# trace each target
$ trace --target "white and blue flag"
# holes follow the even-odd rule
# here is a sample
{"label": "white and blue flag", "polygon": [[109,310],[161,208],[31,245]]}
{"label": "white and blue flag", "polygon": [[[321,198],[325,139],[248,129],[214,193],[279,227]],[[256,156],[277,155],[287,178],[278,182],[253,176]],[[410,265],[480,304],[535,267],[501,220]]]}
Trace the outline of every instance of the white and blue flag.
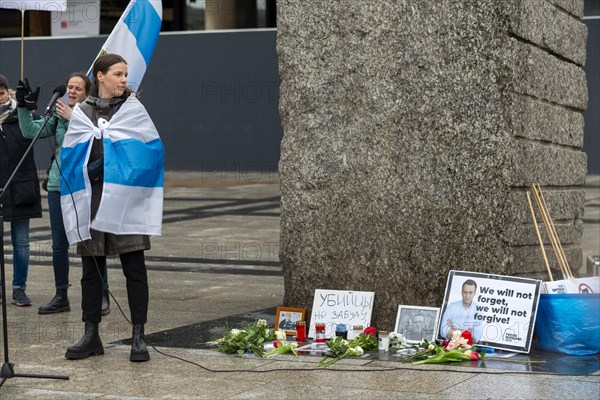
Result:
{"label": "white and blue flag", "polygon": [[[64,179],[61,179],[61,205],[65,229],[70,245],[91,238],[90,228],[99,231],[122,235],[128,234],[161,235],[163,202],[164,158],[163,144],[153,123],[142,104],[132,94],[112,117],[110,122],[100,118],[96,127],[77,105],[73,110],[71,121],[64,139],[61,155],[61,166]],[[94,138],[102,138],[104,153],[104,173],[102,194],[98,210],[93,220],[91,220],[91,196],[92,190],[88,174],[87,166]]]}
{"label": "white and blue flag", "polygon": [[[94,62],[102,55],[109,53],[117,54],[124,58],[128,65],[128,86],[136,92],[139,88],[143,77],[149,64],[159,37],[162,21],[162,0],[131,0],[118,22],[104,44]],[[91,67],[87,75],[91,74]]]}

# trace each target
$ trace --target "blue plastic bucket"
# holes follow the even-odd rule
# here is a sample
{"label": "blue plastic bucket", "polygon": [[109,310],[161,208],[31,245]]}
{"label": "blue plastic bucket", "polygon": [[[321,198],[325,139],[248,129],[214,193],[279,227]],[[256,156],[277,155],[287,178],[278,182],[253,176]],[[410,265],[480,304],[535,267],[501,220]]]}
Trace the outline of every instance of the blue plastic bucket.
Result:
{"label": "blue plastic bucket", "polygon": [[600,293],[592,294],[541,294],[535,325],[535,333],[538,339],[537,347],[543,350],[573,355],[592,355],[600,352]]}

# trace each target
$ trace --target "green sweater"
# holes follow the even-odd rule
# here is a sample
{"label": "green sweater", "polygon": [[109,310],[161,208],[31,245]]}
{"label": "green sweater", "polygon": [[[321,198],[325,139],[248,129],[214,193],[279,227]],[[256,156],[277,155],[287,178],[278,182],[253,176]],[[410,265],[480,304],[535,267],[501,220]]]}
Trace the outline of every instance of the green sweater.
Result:
{"label": "green sweater", "polygon": [[[60,191],[60,174],[59,169],[60,165],[61,153],[64,137],[69,125],[69,121],[61,117],[54,112],[43,130],[40,134],[40,137],[46,137],[53,136],[56,132],[56,144],[55,157],[52,163],[47,186],[49,191]],[[44,124],[44,119],[34,120],[30,111],[23,107],[18,107],[18,115],[19,125],[23,136],[29,139],[33,139],[40,128]]]}

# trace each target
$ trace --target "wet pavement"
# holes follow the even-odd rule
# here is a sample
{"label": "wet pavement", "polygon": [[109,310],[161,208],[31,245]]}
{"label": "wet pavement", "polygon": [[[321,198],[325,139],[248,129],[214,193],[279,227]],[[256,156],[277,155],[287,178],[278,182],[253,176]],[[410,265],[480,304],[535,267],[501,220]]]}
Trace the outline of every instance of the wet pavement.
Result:
{"label": "wet pavement", "polygon": [[[545,360],[540,364],[510,363],[499,361],[472,364],[415,366],[398,362],[392,353],[369,353],[363,357],[347,358],[326,369],[317,368],[319,356],[279,356],[262,359],[252,356],[239,357],[220,353],[204,343],[223,335],[225,322],[231,327],[262,318],[273,321],[275,310],[283,300],[283,281],[279,264],[279,184],[276,175],[213,174],[185,173],[167,173],[163,236],[152,240],[153,249],[147,252],[150,287],[149,321],[146,327],[148,342],[153,345],[150,363],[132,363],[128,362],[130,327],[113,301],[110,315],[104,318],[100,330],[106,354],[77,362],[64,359],[64,350],[80,338],[82,331],[79,282],[82,268],[77,256],[72,256],[70,299],[73,311],[54,315],[38,315],[37,308],[49,300],[54,293],[50,254],[50,236],[46,209],[43,219],[32,220],[32,257],[27,292],[33,301],[33,307],[8,306],[9,355],[15,373],[65,375],[69,380],[39,379],[16,377],[7,380],[0,390],[0,399],[109,399],[296,398],[517,399],[595,399],[600,397],[600,359],[599,355],[578,357],[532,350],[530,354],[514,356],[522,359]],[[587,178],[583,246],[585,259],[600,252],[600,176]],[[109,259],[109,284],[114,297],[129,317],[124,279],[117,259]],[[12,267],[9,257],[7,273],[10,282]]]}

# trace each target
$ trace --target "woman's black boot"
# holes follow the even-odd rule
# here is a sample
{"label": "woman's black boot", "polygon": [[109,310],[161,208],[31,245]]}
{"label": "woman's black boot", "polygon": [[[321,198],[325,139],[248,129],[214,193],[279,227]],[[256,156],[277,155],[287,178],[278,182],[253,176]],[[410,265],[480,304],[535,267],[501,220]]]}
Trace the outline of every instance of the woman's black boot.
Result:
{"label": "woman's black boot", "polygon": [[56,293],[52,300],[47,304],[39,307],[38,314],[50,314],[55,313],[66,312],[70,311],[70,305],[69,300],[67,294],[67,289],[56,289]]}
{"label": "woman's black boot", "polygon": [[103,289],[103,296],[101,310],[101,315],[104,316],[108,315],[110,312],[110,295],[108,289]]}
{"label": "woman's black boot", "polygon": [[144,324],[133,324],[132,339],[132,346],[130,356],[130,362],[140,362],[147,361],[150,359],[148,350],[147,349],[144,337]]}
{"label": "woman's black boot", "polygon": [[87,321],[85,321],[85,328],[84,335],[78,343],[68,348],[65,357],[68,359],[84,359],[93,355],[103,355],[104,351],[102,343],[99,336],[98,324]]}

